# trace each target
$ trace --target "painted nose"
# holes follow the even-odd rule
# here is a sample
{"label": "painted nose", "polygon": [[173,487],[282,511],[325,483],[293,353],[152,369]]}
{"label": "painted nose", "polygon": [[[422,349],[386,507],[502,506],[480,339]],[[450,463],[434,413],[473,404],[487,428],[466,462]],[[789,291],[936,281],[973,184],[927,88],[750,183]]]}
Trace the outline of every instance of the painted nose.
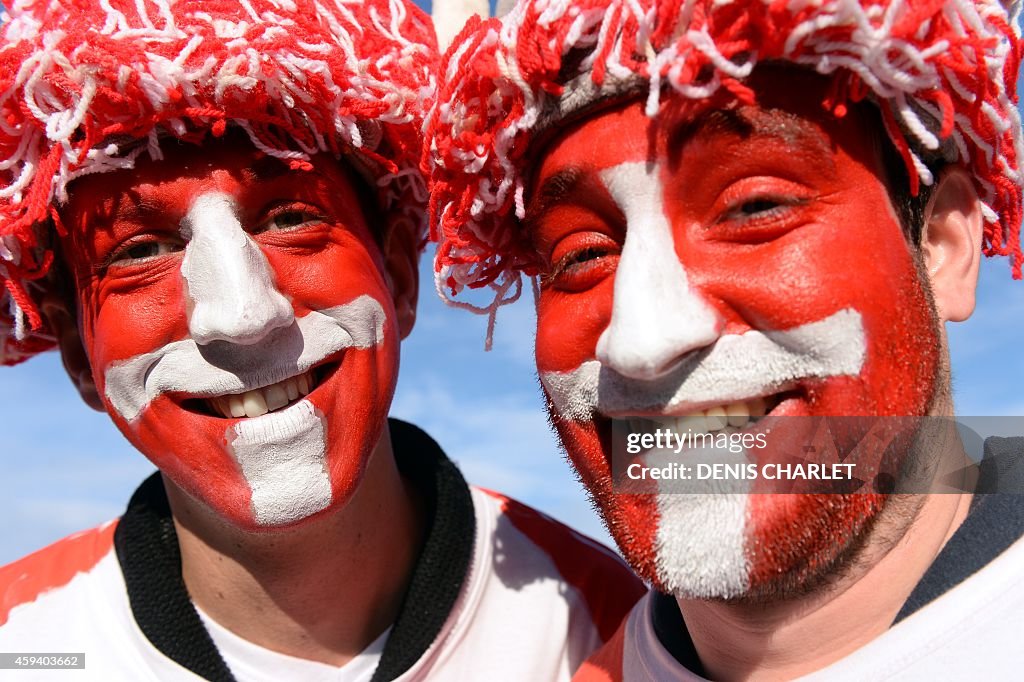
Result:
{"label": "painted nose", "polygon": [[274,330],[293,324],[294,313],[289,301],[277,290],[272,270],[264,254],[243,228],[234,203],[227,194],[211,193],[199,196],[180,225],[182,235],[187,241],[181,272],[186,282],[191,306],[188,321],[191,336],[199,345],[219,341],[248,345],[258,343]]}
{"label": "painted nose", "polygon": [[671,227],[663,209],[662,190],[656,167],[650,168],[645,163],[627,163],[603,171],[600,176],[613,198],[623,210],[627,224],[626,238],[616,271],[611,321],[597,342],[596,357],[602,364],[625,376],[641,380],[653,380],[671,373],[688,354],[713,344],[721,334],[723,320],[698,292],[690,287],[685,270],[676,255]]}

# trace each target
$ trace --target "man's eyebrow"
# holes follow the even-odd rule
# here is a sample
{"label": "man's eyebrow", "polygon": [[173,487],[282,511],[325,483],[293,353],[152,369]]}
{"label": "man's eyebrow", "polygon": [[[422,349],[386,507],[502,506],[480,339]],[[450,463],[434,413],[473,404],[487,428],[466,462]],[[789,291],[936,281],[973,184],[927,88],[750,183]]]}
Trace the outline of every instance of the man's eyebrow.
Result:
{"label": "man's eyebrow", "polygon": [[797,114],[779,109],[762,109],[752,106],[710,110],[690,119],[682,114],[675,120],[670,112],[664,126],[668,134],[668,148],[675,154],[679,154],[688,143],[701,137],[713,137],[721,135],[729,135],[739,137],[744,140],[752,140],[769,138],[780,140],[795,150],[802,148],[830,159],[834,150],[819,128]]}
{"label": "man's eyebrow", "polygon": [[280,159],[267,155],[257,160],[244,169],[243,173],[249,176],[251,180],[259,182],[265,182],[274,180],[293,171],[288,164]]}
{"label": "man's eyebrow", "polygon": [[735,109],[714,109],[705,112],[693,118],[674,121],[670,119],[667,123],[675,137],[688,139],[700,135],[730,134],[745,137],[755,134],[755,127],[747,117],[741,116]]}
{"label": "man's eyebrow", "polygon": [[165,206],[147,193],[134,190],[126,190],[118,196],[111,197],[109,201],[99,203],[90,208],[90,219],[108,222],[113,220],[115,215],[123,219],[133,220],[139,222],[147,222],[165,213]]}
{"label": "man's eyebrow", "polygon": [[588,210],[607,216],[618,212],[617,207],[595,169],[589,166],[568,166],[546,178],[528,204],[522,227],[527,239],[532,242],[536,251],[545,252],[550,245],[544,242],[552,236],[546,232],[539,230],[541,222],[547,213],[566,204],[573,203],[586,206]]}

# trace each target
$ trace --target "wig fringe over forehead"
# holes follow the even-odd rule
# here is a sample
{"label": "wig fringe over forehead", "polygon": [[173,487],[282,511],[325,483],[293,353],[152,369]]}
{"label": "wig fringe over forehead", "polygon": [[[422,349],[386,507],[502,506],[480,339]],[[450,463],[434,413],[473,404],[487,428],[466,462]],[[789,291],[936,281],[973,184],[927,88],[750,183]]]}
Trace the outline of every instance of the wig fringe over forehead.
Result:
{"label": "wig fringe over forehead", "polygon": [[[747,104],[754,98],[745,81],[759,62],[788,62],[834,76],[836,85],[825,106],[841,117],[848,103],[870,97],[878,104],[889,135],[907,166],[912,191],[935,180],[921,157],[948,147],[970,174],[983,202],[985,255],[1009,255],[1014,278],[1021,278],[1021,128],[1015,89],[1022,52],[1016,6],[1009,11],[993,0],[522,0],[503,19],[472,20],[447,50],[437,106],[428,121],[425,165],[432,167],[431,237],[439,242],[435,263],[438,291],[456,305],[491,314],[491,329],[496,308],[519,297],[522,275],[536,275],[537,265],[517,220],[524,218],[524,169],[530,165],[531,144],[539,132],[608,98],[634,93],[646,99],[646,115],[655,116],[666,92],[700,100],[725,91]],[[493,303],[480,307],[453,299],[466,287],[493,289]]]}
{"label": "wig fringe over forehead", "polygon": [[68,183],[84,175],[130,168],[141,153],[161,160],[160,140],[169,136],[192,142],[223,135],[229,125],[242,129],[256,148],[301,170],[317,152],[353,153],[358,166],[376,180],[379,201],[390,229],[400,224],[425,237],[426,184],[420,169],[422,120],[436,92],[437,47],[430,18],[409,2],[398,0],[17,0],[3,19],[0,62],[0,364],[13,364],[53,345],[34,298],[34,282],[45,277],[53,259],[50,229],[62,230],[55,207],[66,200]]}

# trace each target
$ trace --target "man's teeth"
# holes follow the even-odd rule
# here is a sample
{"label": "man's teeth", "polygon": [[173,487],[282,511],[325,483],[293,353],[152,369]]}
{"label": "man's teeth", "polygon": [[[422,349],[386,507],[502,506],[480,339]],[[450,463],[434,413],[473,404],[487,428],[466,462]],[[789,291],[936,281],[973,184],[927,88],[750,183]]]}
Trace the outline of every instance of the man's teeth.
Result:
{"label": "man's teeth", "polygon": [[[745,401],[715,406],[680,417],[659,417],[655,420],[659,426],[671,429],[678,433],[684,433],[688,430],[694,433],[707,433],[720,431],[728,427],[741,428],[745,426],[751,421],[764,416],[766,412],[766,400],[760,397]],[[631,431],[645,431],[643,420],[631,420]]]}
{"label": "man's teeth", "polygon": [[313,372],[309,370],[301,375],[261,388],[234,395],[220,396],[208,399],[207,403],[215,413],[223,417],[241,418],[246,417],[250,418],[257,417],[282,408],[310,393],[314,385]]}

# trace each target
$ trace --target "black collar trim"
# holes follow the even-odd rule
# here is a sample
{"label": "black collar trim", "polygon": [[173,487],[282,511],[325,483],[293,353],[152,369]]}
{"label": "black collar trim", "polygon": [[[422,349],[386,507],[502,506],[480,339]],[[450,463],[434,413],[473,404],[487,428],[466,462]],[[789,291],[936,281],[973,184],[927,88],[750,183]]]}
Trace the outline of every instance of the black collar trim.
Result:
{"label": "black collar trim", "polygon": [[652,623],[656,636],[661,644],[675,659],[679,664],[692,673],[705,678],[704,669],[688,631],[675,598],[659,592],[653,591],[651,595],[652,603]]}
{"label": "black collar trim", "polygon": [[[401,675],[420,659],[440,633],[457,600],[470,567],[475,535],[475,515],[470,491],[459,471],[432,439],[418,427],[391,418],[389,427],[397,464],[403,476],[420,490],[428,520],[424,544],[412,574],[409,586],[372,681],[385,682]],[[182,579],[180,552],[162,480],[158,473],[148,478],[135,492],[115,531],[114,542],[134,618],[145,636],[156,649],[190,671],[212,682],[235,682],[232,675],[195,610]]]}
{"label": "black collar trim", "polygon": [[984,443],[984,457],[979,466],[980,480],[967,517],[949,540],[916,586],[896,617],[894,624],[903,620],[976,573],[1024,535],[1024,451],[1024,438],[989,437]]}

